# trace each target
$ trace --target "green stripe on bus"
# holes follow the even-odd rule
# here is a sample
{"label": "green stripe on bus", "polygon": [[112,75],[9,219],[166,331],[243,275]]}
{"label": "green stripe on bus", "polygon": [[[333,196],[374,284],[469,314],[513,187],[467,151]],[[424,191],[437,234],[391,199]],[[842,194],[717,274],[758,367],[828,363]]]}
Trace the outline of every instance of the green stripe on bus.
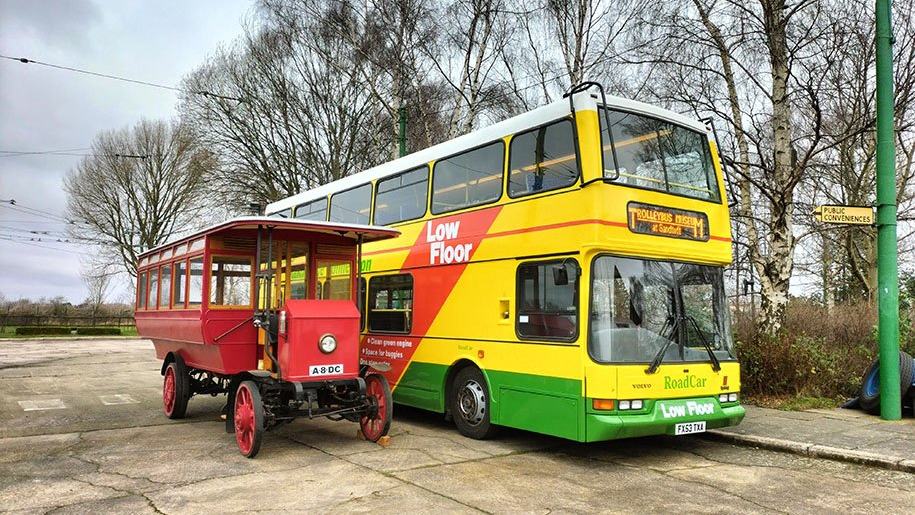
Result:
{"label": "green stripe on bus", "polygon": [[[492,396],[491,421],[497,424],[575,440],[584,440],[585,411],[582,402],[580,380],[494,370],[484,370]],[[443,413],[445,406],[444,389],[448,366],[412,361],[394,391],[394,402]]]}

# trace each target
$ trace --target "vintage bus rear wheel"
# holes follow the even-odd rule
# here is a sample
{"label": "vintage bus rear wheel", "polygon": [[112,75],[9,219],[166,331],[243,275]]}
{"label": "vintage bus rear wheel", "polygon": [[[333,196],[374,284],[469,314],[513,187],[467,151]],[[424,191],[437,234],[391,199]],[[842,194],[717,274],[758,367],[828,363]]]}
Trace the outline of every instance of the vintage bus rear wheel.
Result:
{"label": "vintage bus rear wheel", "polygon": [[496,427],[490,423],[491,402],[487,383],[481,371],[473,366],[468,366],[458,372],[454,380],[449,398],[451,404],[450,409],[453,419],[458,430],[462,435],[476,439],[486,439],[492,437],[496,431]]}
{"label": "vintage bus rear wheel", "polygon": [[175,360],[168,364],[164,373],[162,393],[163,399],[163,410],[167,417],[171,419],[181,419],[185,416],[190,395],[190,378],[183,361]]}
{"label": "vintage bus rear wheel", "polygon": [[234,415],[234,423],[236,440],[241,454],[248,458],[255,457],[261,445],[264,431],[264,407],[259,390],[253,381],[243,381],[239,386],[235,394]]}
{"label": "vintage bus rear wheel", "polygon": [[393,412],[393,404],[391,390],[385,377],[378,374],[371,374],[365,377],[366,387],[366,395],[375,405],[374,415],[370,417],[364,414],[360,419],[360,429],[367,440],[376,442],[389,431]]}

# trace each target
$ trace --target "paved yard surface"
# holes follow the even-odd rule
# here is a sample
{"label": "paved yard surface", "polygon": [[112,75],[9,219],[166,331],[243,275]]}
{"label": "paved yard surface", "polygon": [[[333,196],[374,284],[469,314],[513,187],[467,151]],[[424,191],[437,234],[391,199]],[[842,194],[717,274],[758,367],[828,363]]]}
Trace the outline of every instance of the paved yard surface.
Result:
{"label": "paved yard surface", "polygon": [[170,513],[249,511],[351,512],[659,512],[838,512],[911,513],[915,504],[915,474],[817,459],[692,438],[654,438],[583,445],[510,430],[496,440],[483,442],[462,438],[437,415],[397,408],[391,446],[384,448],[355,438],[356,424],[300,421],[268,434],[258,458],[250,461],[238,455],[233,436],[225,433],[218,415],[222,398],[193,398],[187,421],[170,422],[161,415],[158,365],[149,342],[134,340],[0,341],[0,509],[28,513],[62,512],[91,513],[105,512]]}

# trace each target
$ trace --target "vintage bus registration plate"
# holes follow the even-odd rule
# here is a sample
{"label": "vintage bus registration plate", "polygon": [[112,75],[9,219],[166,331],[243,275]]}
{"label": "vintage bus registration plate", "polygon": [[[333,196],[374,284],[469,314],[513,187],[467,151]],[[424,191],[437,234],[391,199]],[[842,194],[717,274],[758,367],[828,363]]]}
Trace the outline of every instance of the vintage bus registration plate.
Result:
{"label": "vintage bus registration plate", "polygon": [[675,425],[675,435],[681,435],[705,432],[706,430],[706,421],[695,422],[679,423]]}
{"label": "vintage bus registration plate", "polygon": [[344,368],[342,364],[332,364],[328,365],[311,365],[309,368],[309,376],[314,376],[337,375],[343,374],[343,370]]}

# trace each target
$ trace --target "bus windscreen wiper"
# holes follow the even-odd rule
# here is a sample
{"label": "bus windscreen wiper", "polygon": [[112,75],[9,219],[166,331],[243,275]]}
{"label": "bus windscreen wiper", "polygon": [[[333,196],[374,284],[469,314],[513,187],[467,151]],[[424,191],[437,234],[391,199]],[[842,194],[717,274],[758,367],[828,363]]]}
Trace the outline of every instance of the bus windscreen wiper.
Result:
{"label": "bus windscreen wiper", "polygon": [[[679,317],[669,316],[660,330],[658,334],[666,340],[662,347],[653,359],[649,367],[644,371],[648,374],[652,374],[656,372],[662,361],[664,355],[670,346],[674,342],[672,338],[675,337],[677,328],[679,321]],[[664,335],[665,329],[670,325],[670,337]],[[673,320],[673,324],[671,324],[671,320]]]}
{"label": "bus windscreen wiper", "polygon": [[706,338],[704,332],[700,328],[695,318],[690,315],[683,316],[690,322],[691,322],[710,357],[713,366],[713,370],[717,372],[721,369],[720,363],[710,344]]}

